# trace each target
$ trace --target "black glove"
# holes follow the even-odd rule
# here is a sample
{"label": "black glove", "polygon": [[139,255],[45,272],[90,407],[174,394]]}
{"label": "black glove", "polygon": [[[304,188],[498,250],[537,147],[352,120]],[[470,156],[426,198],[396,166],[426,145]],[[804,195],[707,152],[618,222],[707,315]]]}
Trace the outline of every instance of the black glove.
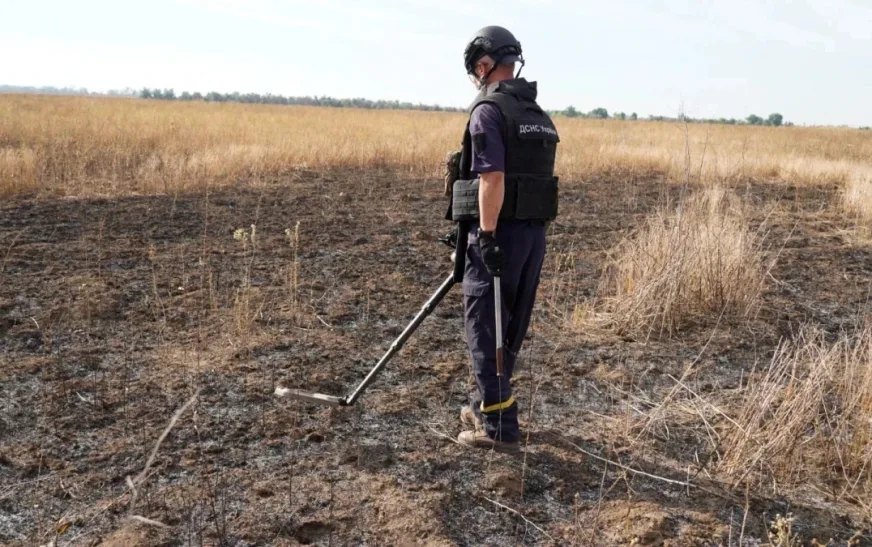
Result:
{"label": "black glove", "polygon": [[499,245],[492,232],[478,230],[478,241],[480,253],[489,273],[494,276],[501,276],[506,263],[505,253]]}

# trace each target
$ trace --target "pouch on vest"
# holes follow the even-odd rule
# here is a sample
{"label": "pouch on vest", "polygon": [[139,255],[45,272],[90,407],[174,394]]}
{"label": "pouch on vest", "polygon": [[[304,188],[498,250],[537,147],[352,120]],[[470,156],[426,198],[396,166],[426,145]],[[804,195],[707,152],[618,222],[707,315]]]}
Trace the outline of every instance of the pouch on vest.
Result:
{"label": "pouch on vest", "polygon": [[[552,220],[557,216],[558,198],[558,177],[543,175],[507,175],[505,179],[503,204],[499,214],[499,220]],[[480,178],[468,180],[456,180],[453,186],[452,219],[457,222],[475,220],[479,219],[480,213],[478,201]]]}
{"label": "pouch on vest", "polygon": [[453,221],[458,222],[468,221],[477,219],[479,215],[478,195],[479,191],[479,178],[468,180],[461,179],[454,181],[452,191],[451,213]]}
{"label": "pouch on vest", "polygon": [[454,182],[460,178],[462,151],[452,151],[447,154],[445,161],[443,176],[444,182],[444,192],[445,196],[451,196],[453,185]]}
{"label": "pouch on vest", "polygon": [[554,176],[524,175],[518,175],[516,185],[517,204],[514,217],[519,220],[554,220],[558,213],[558,177]]}

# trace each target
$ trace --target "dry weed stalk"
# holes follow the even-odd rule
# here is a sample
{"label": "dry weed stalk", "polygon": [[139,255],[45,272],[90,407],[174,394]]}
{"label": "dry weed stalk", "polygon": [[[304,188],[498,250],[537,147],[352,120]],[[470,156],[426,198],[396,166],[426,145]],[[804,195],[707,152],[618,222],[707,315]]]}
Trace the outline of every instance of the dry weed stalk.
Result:
{"label": "dry weed stalk", "polygon": [[801,547],[803,543],[798,534],[793,534],[793,527],[794,517],[790,514],[783,516],[778,514],[775,519],[770,524],[768,532],[771,547]]}
{"label": "dry weed stalk", "polygon": [[625,240],[618,245],[599,290],[604,314],[600,317],[619,331],[672,336],[684,326],[695,321],[712,317],[742,317],[752,315],[757,310],[764,272],[763,233],[750,230],[743,205],[739,199],[718,186],[711,186],[685,200],[675,211],[662,210],[650,217],[645,225],[634,238]]}
{"label": "dry weed stalk", "polygon": [[237,288],[233,306],[233,311],[237,334],[242,335],[247,334],[250,330],[252,325],[261,311],[262,307],[257,305],[255,292],[252,286],[251,274],[256,254],[257,233],[255,224],[251,224],[250,231],[241,228],[236,230],[233,235],[234,239],[240,242],[242,249],[242,256],[244,264],[240,286]]}
{"label": "dry weed stalk", "polygon": [[830,490],[835,498],[848,498],[863,502],[872,494],[872,325],[868,324],[853,335],[843,334],[834,343],[828,343],[824,334],[813,329],[803,329],[795,341],[783,343],[759,378],[751,382],[743,395],[741,410],[736,420],[738,426],[728,426],[720,469],[738,483],[753,472],[762,478],[775,478],[779,483],[787,485],[813,481]]}
{"label": "dry weed stalk", "polygon": [[155,304],[151,306],[155,321],[158,321],[165,325],[166,323],[166,307],[160,295],[158,284],[158,277],[157,273],[158,263],[158,254],[156,249],[153,244],[149,244],[147,251],[147,255],[151,272],[151,293],[150,298],[152,298]]}
{"label": "dry weed stalk", "polygon": [[290,294],[291,312],[295,316],[299,310],[299,259],[300,237],[300,221],[297,221],[293,232],[289,229],[285,229],[285,234],[289,241],[293,250],[293,256],[288,278],[288,290]]}

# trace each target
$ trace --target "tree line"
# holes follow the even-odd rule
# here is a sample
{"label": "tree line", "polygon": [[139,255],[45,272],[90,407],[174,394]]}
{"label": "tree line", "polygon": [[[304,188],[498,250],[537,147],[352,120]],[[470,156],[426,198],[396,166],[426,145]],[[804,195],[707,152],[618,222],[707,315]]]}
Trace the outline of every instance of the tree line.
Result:
{"label": "tree line", "polygon": [[[139,93],[139,97],[145,99],[217,102],[233,102],[254,104],[294,105],[376,109],[409,110],[463,112],[467,109],[407,102],[380,100],[371,100],[362,98],[340,99],[327,96],[303,96],[299,97],[256,93],[222,93],[214,91],[203,94],[199,92],[191,93],[187,91],[178,94],[172,89],[155,89],[143,88]],[[696,119],[682,114],[675,118],[651,115],[646,118],[650,121],[673,121],[682,122],[739,125],[743,124],[765,126],[794,125],[789,122],[785,124],[782,114],[774,113],[765,119],[753,114],[744,119],[727,118],[707,119]],[[578,110],[572,105],[563,110],[551,111],[551,115],[559,116],[598,119],[639,120],[639,115],[634,112],[630,114],[619,112],[610,115],[607,109],[602,107],[596,108],[586,113]]]}
{"label": "tree line", "polygon": [[[253,93],[222,93],[214,91],[206,93],[184,91],[178,95],[173,89],[144,88],[139,91],[129,88],[104,92],[96,92],[83,88],[67,88],[0,85],[0,93],[39,93],[72,95],[137,97],[146,99],[219,102],[231,102],[265,104],[319,106],[376,109],[466,112],[466,108],[439,106],[393,100],[371,100],[362,98],[340,99],[327,96],[289,96]],[[611,113],[605,108],[599,107],[586,112],[581,111],[570,105],[566,109],[548,111],[553,116],[562,116],[572,118],[660,121],[733,125],[780,126],[793,126],[793,122],[786,122],[781,113],[772,113],[766,118],[753,114],[743,119],[731,118],[693,118],[681,113],[676,117],[652,115],[642,119],[635,111],[629,114],[622,112]],[[862,126],[860,130],[870,130],[869,126]]]}
{"label": "tree line", "polygon": [[[793,122],[785,122],[781,113],[772,113],[765,119],[753,113],[745,119],[727,118],[693,118],[684,114],[674,117],[651,115],[646,120],[653,121],[662,121],[696,123],[738,125],[777,126],[793,126]],[[574,106],[570,106],[565,109],[549,112],[553,116],[563,116],[573,118],[632,120],[638,120],[639,116],[634,112],[628,115],[624,112],[618,112],[610,115],[606,108],[598,107],[586,113],[578,110]]]}
{"label": "tree line", "polygon": [[144,88],[139,93],[139,97],[145,99],[216,102],[232,102],[252,104],[319,106],[346,108],[435,111],[458,112],[466,111],[462,108],[406,102],[385,100],[372,100],[361,98],[340,99],[327,96],[303,96],[299,97],[268,94],[234,92],[230,93],[222,93],[214,91],[203,94],[199,92],[190,93],[187,90],[177,95],[173,89],[152,89]]}
{"label": "tree line", "polygon": [[135,89],[127,88],[117,90],[113,89],[104,92],[90,91],[86,88],[46,86],[26,86],[0,85],[0,93],[46,94],[51,95],[103,96],[122,97],[135,97],[139,95]]}

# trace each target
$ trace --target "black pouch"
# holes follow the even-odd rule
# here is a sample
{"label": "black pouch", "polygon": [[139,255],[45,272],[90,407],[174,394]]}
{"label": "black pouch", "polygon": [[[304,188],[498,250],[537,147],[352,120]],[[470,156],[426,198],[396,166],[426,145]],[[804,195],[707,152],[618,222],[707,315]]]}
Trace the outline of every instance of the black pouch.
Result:
{"label": "black pouch", "polygon": [[478,219],[479,215],[478,192],[479,194],[479,178],[468,180],[457,180],[453,182],[452,199],[452,221],[459,222],[474,220]]}
{"label": "black pouch", "polygon": [[518,177],[516,182],[517,194],[517,200],[515,210],[515,218],[519,220],[554,220],[558,213],[558,177],[552,176],[523,175]]}
{"label": "black pouch", "polygon": [[[456,180],[453,186],[452,211],[452,220],[459,222],[479,219],[480,214],[478,197],[480,178],[469,180]],[[504,186],[504,195],[503,204],[498,217],[501,220],[512,220],[517,219],[516,210],[520,201],[517,182],[514,177],[507,177]]]}
{"label": "black pouch", "polygon": [[[557,177],[541,175],[506,176],[503,206],[500,210],[500,220],[552,220],[557,217]],[[479,178],[469,180],[458,180],[454,182],[453,195],[451,203],[451,219],[457,222],[462,222],[479,219],[478,196]]]}

